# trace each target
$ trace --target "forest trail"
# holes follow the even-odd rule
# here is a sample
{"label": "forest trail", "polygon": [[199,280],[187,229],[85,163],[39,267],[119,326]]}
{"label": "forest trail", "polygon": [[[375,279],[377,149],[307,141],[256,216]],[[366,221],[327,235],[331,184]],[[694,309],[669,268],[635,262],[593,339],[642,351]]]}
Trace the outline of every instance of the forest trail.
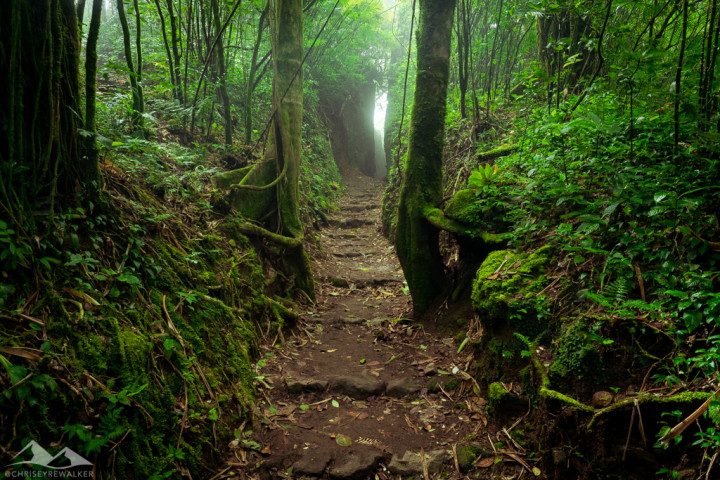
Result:
{"label": "forest trail", "polygon": [[403,293],[403,275],[393,249],[380,232],[380,208],[384,184],[377,180],[357,174],[345,179],[347,193],[340,203],[340,210],[329,217],[329,226],[320,231],[321,251],[315,253],[314,271],[317,283],[318,303],[314,311],[306,313],[282,347],[265,347],[259,372],[269,388],[261,387],[257,397],[260,408],[252,440],[257,450],[245,463],[254,469],[253,478],[273,478],[394,479],[409,476],[435,478],[440,471],[449,475],[444,478],[466,478],[458,473],[470,467],[481,445],[467,447],[469,441],[487,436],[480,430],[486,425],[484,403],[473,391],[473,383],[464,373],[468,352],[457,353],[459,347],[452,336],[444,336],[406,318],[410,313],[409,296]]}

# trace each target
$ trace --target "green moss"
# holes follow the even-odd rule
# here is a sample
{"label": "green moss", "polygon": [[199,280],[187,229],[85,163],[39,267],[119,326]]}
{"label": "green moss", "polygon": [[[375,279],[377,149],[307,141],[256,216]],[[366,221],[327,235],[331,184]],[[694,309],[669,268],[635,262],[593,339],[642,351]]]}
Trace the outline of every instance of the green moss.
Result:
{"label": "green moss", "polygon": [[475,204],[477,197],[474,189],[465,189],[459,191],[445,204],[444,211],[445,215],[450,218],[470,225],[475,223],[478,213]]}
{"label": "green moss", "polygon": [[477,159],[480,161],[487,161],[512,154],[519,148],[515,145],[509,144],[503,144],[493,149],[486,151],[477,153]]}
{"label": "green moss", "polygon": [[248,166],[242,168],[230,171],[224,172],[219,173],[214,176],[213,180],[216,186],[220,188],[228,188],[233,185],[240,183],[252,168],[252,166]]}
{"label": "green moss", "polygon": [[466,473],[472,468],[474,462],[482,452],[480,448],[470,445],[463,445],[456,448],[458,464],[461,472]]}
{"label": "green moss", "polygon": [[603,365],[602,357],[598,354],[596,345],[592,340],[585,324],[582,320],[571,320],[564,328],[556,341],[557,345],[555,360],[550,367],[549,374],[551,382],[555,385],[566,386],[569,380],[573,378],[589,380],[596,384],[602,381]]}
{"label": "green moss", "polygon": [[512,399],[516,396],[510,392],[499,382],[494,382],[488,385],[488,391],[487,395],[488,405],[492,407],[496,407],[505,401]]}
{"label": "green moss", "polygon": [[544,274],[544,267],[549,261],[547,255],[548,247],[543,247],[532,253],[521,253],[510,250],[502,250],[491,252],[477,271],[471,296],[474,309],[483,321],[484,325],[490,328],[504,324],[510,325],[517,333],[533,338],[547,328],[544,321],[547,316],[547,300],[539,294],[547,283],[547,279]]}

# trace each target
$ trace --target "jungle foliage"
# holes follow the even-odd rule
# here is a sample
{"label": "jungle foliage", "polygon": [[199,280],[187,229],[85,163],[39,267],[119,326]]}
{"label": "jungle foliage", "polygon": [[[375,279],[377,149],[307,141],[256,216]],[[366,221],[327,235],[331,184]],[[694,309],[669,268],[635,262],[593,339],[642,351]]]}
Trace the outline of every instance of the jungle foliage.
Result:
{"label": "jungle foliage", "polygon": [[[517,385],[515,390],[550,409],[570,408],[586,418],[557,429],[594,428],[587,436],[545,432],[541,443],[561,445],[566,465],[546,450],[546,462],[559,475],[587,475],[611,478],[641,478],[649,469],[674,478],[694,468],[703,476],[712,469],[719,444],[715,426],[717,402],[702,402],[717,390],[720,240],[720,169],[717,62],[719,18],[716,1],[537,1],[533,2],[457,0],[453,33],[443,172],[443,200],[425,214],[426,223],[453,239],[439,242],[446,258],[466,259],[466,265],[445,263],[451,289],[437,290],[438,306],[447,298],[472,298],[476,318],[466,337],[477,345],[478,374],[489,385]],[[412,171],[412,138],[405,154],[401,147],[389,155],[392,172],[384,210],[386,230],[395,235],[396,189]],[[654,401],[655,397],[669,401],[668,406],[642,407],[644,425],[637,426],[636,412],[619,440],[613,433],[613,421],[594,423],[606,415],[630,415],[634,402]],[[624,462],[636,445],[650,445],[657,441],[652,462]],[[686,429],[681,421],[702,404],[707,411],[697,427]],[[626,445],[620,454],[608,454],[612,441]],[[593,403],[597,393],[607,394],[609,402],[599,406]]]}

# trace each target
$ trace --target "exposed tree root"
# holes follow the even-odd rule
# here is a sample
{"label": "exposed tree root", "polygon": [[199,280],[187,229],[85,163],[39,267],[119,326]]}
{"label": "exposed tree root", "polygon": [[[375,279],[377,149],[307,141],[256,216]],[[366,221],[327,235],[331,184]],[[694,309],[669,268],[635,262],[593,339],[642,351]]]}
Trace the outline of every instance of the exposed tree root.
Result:
{"label": "exposed tree root", "polygon": [[[586,430],[592,430],[593,425],[599,418],[616,410],[641,404],[691,403],[705,400],[705,403],[696,412],[704,413],[703,406],[708,405],[716,393],[710,392],[700,392],[688,391],[666,396],[644,393],[616,401],[606,407],[598,408],[585,404],[566,395],[550,388],[550,380],[544,367],[535,353],[531,355],[531,363],[540,377],[541,384],[538,392],[541,397],[555,400],[572,409],[592,414]],[[681,428],[682,423],[674,428]],[[698,413],[690,422],[697,418]]]}
{"label": "exposed tree root", "polygon": [[274,233],[262,227],[247,222],[240,225],[239,230],[245,234],[263,237],[277,244],[290,248],[296,248],[302,246],[303,242],[303,237],[298,238],[290,237]]}

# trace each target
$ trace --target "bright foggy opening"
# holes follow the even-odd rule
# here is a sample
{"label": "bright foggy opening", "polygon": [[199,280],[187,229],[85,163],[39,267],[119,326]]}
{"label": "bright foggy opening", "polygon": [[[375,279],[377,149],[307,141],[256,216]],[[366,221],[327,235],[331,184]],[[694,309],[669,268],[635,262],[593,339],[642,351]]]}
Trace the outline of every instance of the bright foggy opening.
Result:
{"label": "bright foggy opening", "polygon": [[382,178],[387,176],[387,168],[384,147],[384,126],[388,100],[387,99],[387,92],[383,92],[376,100],[374,114],[375,146],[375,177]]}

